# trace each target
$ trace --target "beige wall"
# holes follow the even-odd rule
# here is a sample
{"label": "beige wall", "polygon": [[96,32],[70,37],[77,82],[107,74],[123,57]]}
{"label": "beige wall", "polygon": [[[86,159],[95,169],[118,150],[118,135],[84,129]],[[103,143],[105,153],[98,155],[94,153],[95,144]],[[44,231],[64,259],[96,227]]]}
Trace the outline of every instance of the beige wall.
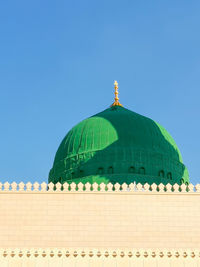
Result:
{"label": "beige wall", "polygon": [[128,248],[159,249],[200,249],[200,192],[182,193],[133,192],[45,192],[22,191],[22,192],[0,191],[0,247],[5,248],[9,247],[24,248],[49,248],[53,247],[60,248],[73,248],[122,249]]}

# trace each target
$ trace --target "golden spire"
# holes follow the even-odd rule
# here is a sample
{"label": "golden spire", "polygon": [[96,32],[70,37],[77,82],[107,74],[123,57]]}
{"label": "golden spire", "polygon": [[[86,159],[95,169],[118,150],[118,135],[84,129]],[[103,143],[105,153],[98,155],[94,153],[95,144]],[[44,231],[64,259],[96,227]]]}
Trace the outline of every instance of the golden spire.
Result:
{"label": "golden spire", "polygon": [[118,83],[115,79],[114,83],[115,95],[115,102],[110,106],[121,106],[123,105],[119,103],[118,90]]}

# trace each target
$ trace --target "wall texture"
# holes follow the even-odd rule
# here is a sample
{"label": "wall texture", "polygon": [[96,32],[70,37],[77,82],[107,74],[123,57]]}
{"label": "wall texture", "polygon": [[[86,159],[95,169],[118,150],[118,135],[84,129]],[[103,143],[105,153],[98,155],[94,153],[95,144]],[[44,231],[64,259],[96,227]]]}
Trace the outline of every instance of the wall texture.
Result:
{"label": "wall texture", "polygon": [[12,191],[6,183],[0,193],[0,247],[5,248],[49,248],[53,247],[60,248],[70,248],[125,249],[131,248],[144,249],[200,249],[200,193],[198,187],[197,193],[192,190],[186,191],[183,186],[181,193],[176,187],[174,193],[169,190],[165,193],[161,185],[158,193],[153,185],[152,190],[142,189],[140,185],[135,190],[133,187],[127,188],[125,184],[121,190],[112,191],[112,188],[108,186],[108,192],[103,189],[99,191],[82,191],[81,186],[77,192],[72,186],[70,190],[59,191],[59,185],[57,190],[53,191],[51,185],[48,191],[43,185],[39,192],[39,185],[34,186],[34,190],[27,185],[26,190],[22,184],[17,187],[12,185]]}

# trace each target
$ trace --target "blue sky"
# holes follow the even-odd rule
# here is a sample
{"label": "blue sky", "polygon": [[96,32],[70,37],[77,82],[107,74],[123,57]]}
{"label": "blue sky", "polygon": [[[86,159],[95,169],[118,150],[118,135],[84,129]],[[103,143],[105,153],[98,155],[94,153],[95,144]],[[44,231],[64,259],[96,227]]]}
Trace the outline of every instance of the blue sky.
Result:
{"label": "blue sky", "polygon": [[0,181],[47,181],[48,173],[52,165],[55,153],[60,142],[71,127],[85,118],[107,108],[113,101],[113,83],[115,79],[119,81],[120,101],[125,107],[156,120],[170,132],[181,150],[184,162],[187,166],[193,183],[200,183],[200,173],[198,168],[200,163],[200,122],[200,107],[199,103],[200,95],[200,1],[126,1],[103,1],[44,1],[8,1],[0,2],[0,120],[1,124],[0,141]]}

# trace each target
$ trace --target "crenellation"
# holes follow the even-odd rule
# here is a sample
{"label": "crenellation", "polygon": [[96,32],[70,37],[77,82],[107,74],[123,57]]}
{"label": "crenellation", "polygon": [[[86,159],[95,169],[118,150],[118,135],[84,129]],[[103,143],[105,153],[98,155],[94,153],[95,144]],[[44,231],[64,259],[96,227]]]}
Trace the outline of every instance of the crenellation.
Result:
{"label": "crenellation", "polygon": [[194,192],[194,190],[196,190],[195,186],[194,185],[190,183],[188,186],[188,192]]}
{"label": "crenellation", "polygon": [[36,181],[33,185],[33,191],[39,191],[40,189],[40,184],[37,182]]}
{"label": "crenellation", "polygon": [[140,183],[139,182],[136,186],[137,190],[139,191],[143,191],[143,185]]}
{"label": "crenellation", "polygon": [[78,187],[78,191],[81,192],[83,192],[84,186],[85,185],[81,182],[76,186]]}
{"label": "crenellation", "polygon": [[172,191],[172,186],[169,182],[165,187],[166,188],[166,192],[170,193],[174,191]]}
{"label": "crenellation", "polygon": [[98,192],[100,188],[99,189],[99,184],[97,184],[96,182],[92,184],[93,192]]}
{"label": "crenellation", "polygon": [[104,192],[111,193],[117,193],[122,192],[127,194],[130,193],[153,193],[151,194],[160,193],[200,193],[200,184],[195,185],[191,184],[188,185],[184,184],[181,185],[177,184],[172,185],[168,183],[167,185],[162,184],[158,184],[158,185],[154,183],[150,185],[150,184],[146,183],[143,185],[140,183],[137,184],[133,183],[128,184],[124,183],[120,185],[119,183],[111,184],[113,183],[104,184],[106,183],[101,183],[100,185],[96,183],[91,184],[87,182],[86,184],[81,183],[77,184],[73,182],[71,184],[67,183],[62,184],[59,182],[55,184],[51,183],[48,184],[43,181],[40,185],[37,181],[33,184],[29,182],[25,184],[22,181],[18,184],[15,182],[10,183],[6,182],[4,184],[0,183],[0,190],[3,194],[3,192],[27,192],[31,193],[38,192],[45,193],[43,192],[54,193],[62,192],[67,193],[67,192],[72,193],[85,193],[89,192],[98,193]]}
{"label": "crenellation", "polygon": [[9,191],[10,189],[10,183],[6,182],[3,184],[3,190],[5,191]]}
{"label": "crenellation", "polygon": [[165,186],[164,184],[160,183],[158,186],[158,191],[161,192],[165,192],[166,187]]}
{"label": "crenellation", "polygon": [[21,181],[18,185],[19,189],[19,191],[25,191],[26,189],[25,188],[25,184],[22,182]]}
{"label": "crenellation", "polygon": [[11,191],[17,191],[18,184],[16,182],[12,182],[11,185]]}
{"label": "crenellation", "polygon": [[180,191],[184,193],[184,192],[189,191],[187,189],[189,188],[186,186],[187,185],[183,183],[180,187]]}
{"label": "crenellation", "polygon": [[66,181],[63,185],[63,189],[65,193],[66,192],[69,191],[69,185]]}
{"label": "crenellation", "polygon": [[[131,183],[128,185],[130,192],[131,190],[131,192],[136,190],[136,184],[135,183]],[[118,192],[120,188],[120,184],[116,183],[118,184],[118,190],[117,190]]]}
{"label": "crenellation", "polygon": [[112,183],[108,183],[107,186],[107,188],[108,192],[112,192],[113,191],[113,187],[114,187]]}
{"label": "crenellation", "polygon": [[85,185],[85,190],[86,192],[90,192],[92,190],[92,186],[88,181]]}
{"label": "crenellation", "polygon": [[122,187],[122,191],[125,192],[130,191],[128,189],[128,185],[125,183],[124,183],[120,186]]}
{"label": "crenellation", "polygon": [[26,184],[26,190],[28,191],[32,191],[32,184],[33,183],[29,182],[27,183]]}
{"label": "crenellation", "polygon": [[197,191],[199,194],[200,190],[200,184],[198,184],[196,185],[195,186],[196,193]]}
{"label": "crenellation", "polygon": [[176,193],[182,192],[180,190],[180,185],[179,185],[176,183],[175,183],[172,188],[174,189],[172,190]]}
{"label": "crenellation", "polygon": [[154,182],[151,186],[152,193],[153,192],[157,192],[159,188]]}
{"label": "crenellation", "polygon": [[48,183],[44,182],[42,183],[41,184],[41,192],[46,192],[47,190],[47,184]]}
{"label": "crenellation", "polygon": [[106,187],[107,186],[103,183],[102,183],[98,186],[100,186],[100,191],[103,192],[105,191]]}
{"label": "crenellation", "polygon": [[77,187],[76,183],[72,182],[70,185],[70,189],[72,193],[73,192],[77,191]]}
{"label": "crenellation", "polygon": [[56,191],[59,192],[62,190],[62,184],[59,182],[58,181],[55,185]]}

